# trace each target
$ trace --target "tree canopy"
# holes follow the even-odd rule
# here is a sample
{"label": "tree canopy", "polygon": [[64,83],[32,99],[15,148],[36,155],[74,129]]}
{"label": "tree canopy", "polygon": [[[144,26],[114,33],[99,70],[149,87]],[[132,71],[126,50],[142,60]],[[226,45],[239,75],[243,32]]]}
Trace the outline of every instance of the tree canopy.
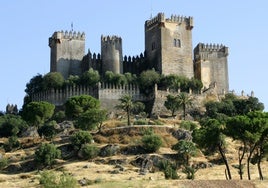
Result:
{"label": "tree canopy", "polygon": [[52,104],[44,101],[40,101],[42,102],[31,102],[24,106],[22,112],[22,116],[25,121],[28,122],[29,125],[38,127],[46,121],[50,119],[53,115],[54,113],[55,105]]}

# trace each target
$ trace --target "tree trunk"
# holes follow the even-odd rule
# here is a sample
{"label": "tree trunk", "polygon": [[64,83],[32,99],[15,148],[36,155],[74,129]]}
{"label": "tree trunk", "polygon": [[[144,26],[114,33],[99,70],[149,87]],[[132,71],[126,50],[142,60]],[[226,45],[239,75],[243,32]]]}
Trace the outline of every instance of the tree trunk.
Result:
{"label": "tree trunk", "polygon": [[246,146],[244,142],[244,144],[242,154],[240,154],[240,148],[238,152],[239,158],[239,171],[240,179],[242,180],[243,179],[243,175],[242,162],[243,161],[246,150]]}
{"label": "tree trunk", "polygon": [[250,169],[249,164],[250,166],[250,161],[253,153],[256,147],[256,144],[250,149],[248,158],[247,159],[247,166],[248,180],[251,180]]}
{"label": "tree trunk", "polygon": [[186,106],[187,105],[183,104],[183,115],[185,121],[186,115]]}
{"label": "tree trunk", "polygon": [[231,180],[232,179],[230,170],[227,159],[223,150],[220,144],[219,143],[218,148],[219,150],[221,155],[226,167],[229,180]]}
{"label": "tree trunk", "polygon": [[262,149],[260,147],[260,151],[258,151],[258,159],[257,163],[259,175],[259,179],[261,180],[265,179],[263,177],[261,166],[262,153]]}

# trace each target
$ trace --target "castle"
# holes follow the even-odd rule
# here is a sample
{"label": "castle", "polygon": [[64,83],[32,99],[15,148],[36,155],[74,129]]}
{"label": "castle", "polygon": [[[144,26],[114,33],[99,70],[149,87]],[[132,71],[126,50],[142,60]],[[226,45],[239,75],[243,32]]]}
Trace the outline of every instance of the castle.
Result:
{"label": "castle", "polygon": [[[123,56],[122,38],[117,36],[101,36],[101,54],[93,54],[89,51],[85,55],[85,34],[80,32],[66,31],[55,32],[49,39],[49,46],[51,50],[50,61],[50,72],[60,72],[66,80],[70,75],[80,75],[91,68],[98,71],[100,75],[104,75],[106,71],[111,71],[114,73],[125,73],[127,72],[138,75],[145,70],[153,69],[164,75],[176,74],[185,76],[189,78],[196,78],[202,81],[205,90],[214,85],[217,93],[222,94],[229,91],[228,72],[228,47],[217,44],[207,44],[199,43],[193,50],[192,43],[193,18],[174,15],[167,19],[163,13],[158,13],[156,17],[146,21],[144,26],[145,34],[145,52],[135,57]],[[103,101],[118,98],[122,92],[139,95],[139,90],[134,86],[132,91],[129,86],[127,91],[123,88],[108,88],[102,85],[95,91],[88,92]],[[47,100],[52,101],[48,97],[53,98],[54,103],[59,103],[58,99],[61,98],[62,101],[59,105],[63,103],[66,98],[74,94],[83,93],[83,89],[71,89],[73,93],[63,94],[63,91],[58,91],[58,95],[54,94],[47,94]],[[117,95],[111,96],[112,89]],[[106,89],[110,89],[110,94]],[[100,93],[106,93],[104,96]],[[106,102],[111,104],[111,101]]]}

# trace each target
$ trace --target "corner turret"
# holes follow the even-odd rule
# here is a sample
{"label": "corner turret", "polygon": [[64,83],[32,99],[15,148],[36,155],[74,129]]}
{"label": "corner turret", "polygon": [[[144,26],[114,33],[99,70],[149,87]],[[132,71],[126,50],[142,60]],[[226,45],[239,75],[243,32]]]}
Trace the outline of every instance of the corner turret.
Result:
{"label": "corner turret", "polygon": [[123,64],[122,45],[122,41],[121,37],[115,36],[101,36],[101,50],[102,68],[102,72],[104,75],[106,71],[111,71],[114,73],[123,73]]}

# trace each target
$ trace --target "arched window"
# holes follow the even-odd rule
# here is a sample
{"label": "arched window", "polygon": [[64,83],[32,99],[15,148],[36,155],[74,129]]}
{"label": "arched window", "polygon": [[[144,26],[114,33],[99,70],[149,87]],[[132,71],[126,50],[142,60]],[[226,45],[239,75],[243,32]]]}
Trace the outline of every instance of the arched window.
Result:
{"label": "arched window", "polygon": [[179,47],[180,48],[181,47],[181,43],[180,39],[174,39],[173,43],[174,45],[174,47]]}
{"label": "arched window", "polygon": [[181,48],[179,47],[181,47],[181,42],[178,38],[177,41],[177,47]]}

